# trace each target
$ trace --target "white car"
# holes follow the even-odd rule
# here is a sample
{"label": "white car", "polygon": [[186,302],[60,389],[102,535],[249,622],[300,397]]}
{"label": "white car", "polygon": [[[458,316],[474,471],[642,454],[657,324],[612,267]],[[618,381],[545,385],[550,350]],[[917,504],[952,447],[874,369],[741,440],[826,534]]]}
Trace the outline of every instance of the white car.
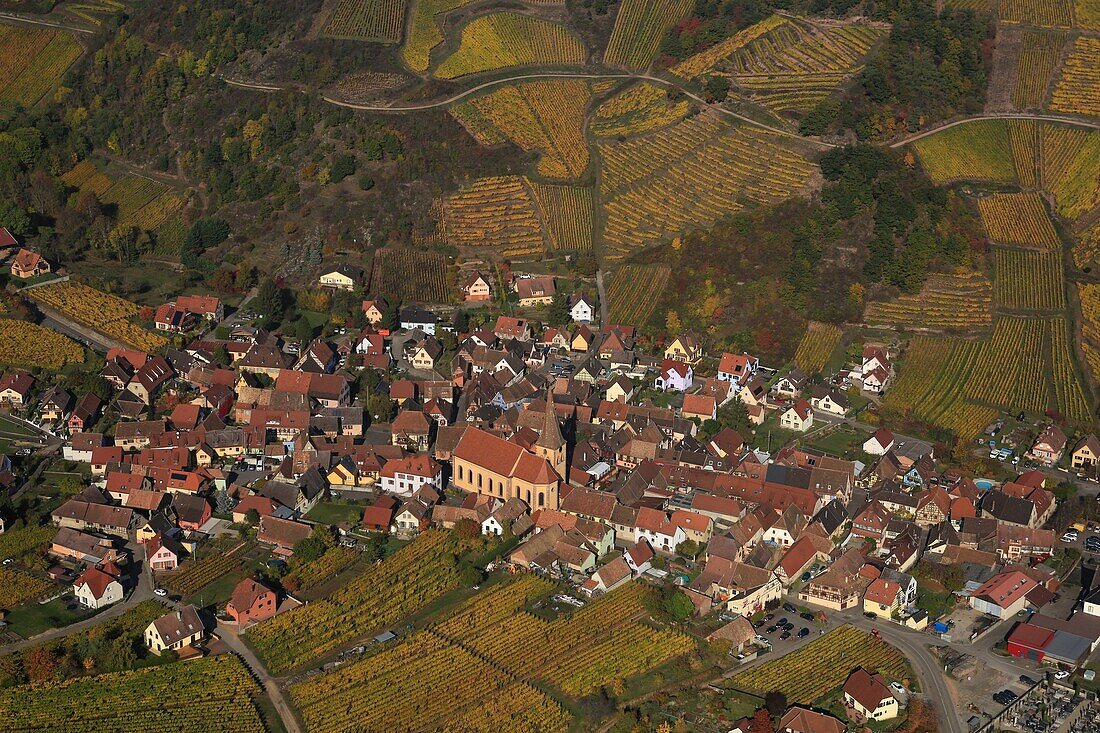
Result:
{"label": "white car", "polygon": [[154,590],[154,594],[160,597],[166,597],[168,594],[166,589],[162,588],[158,588]]}
{"label": "white car", "polygon": [[1079,537],[1078,533],[1074,532],[1067,532],[1061,536],[1061,541],[1068,543],[1072,543],[1078,541]]}
{"label": "white car", "polygon": [[906,688],[898,682],[890,682],[890,686],[895,693],[902,695],[906,694]]}
{"label": "white car", "polygon": [[1054,673],[1054,677],[1059,680],[1065,679],[1065,678],[1069,677],[1071,673],[1067,671],[1063,670],[1059,670]]}

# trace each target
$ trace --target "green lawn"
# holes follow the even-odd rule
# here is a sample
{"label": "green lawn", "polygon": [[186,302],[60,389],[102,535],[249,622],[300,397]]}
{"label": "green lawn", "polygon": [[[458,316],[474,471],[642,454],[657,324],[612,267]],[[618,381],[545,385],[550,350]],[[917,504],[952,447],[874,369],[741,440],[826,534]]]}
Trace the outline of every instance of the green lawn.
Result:
{"label": "green lawn", "polygon": [[346,522],[354,525],[360,521],[364,508],[362,504],[346,502],[320,502],[304,516],[306,520],[333,525]]}
{"label": "green lawn", "polygon": [[2,415],[0,415],[0,433],[11,436],[18,436],[30,438],[35,438],[39,435],[33,430],[24,424]]}
{"label": "green lawn", "polygon": [[861,449],[862,443],[867,439],[868,434],[850,427],[842,427],[834,430],[825,435],[815,436],[808,446],[836,456],[842,457],[855,449]]}
{"label": "green lawn", "polygon": [[[45,604],[28,602],[11,609],[6,618],[8,625],[7,629],[24,638],[30,637],[51,629],[66,626],[91,616],[95,613],[82,608],[70,594]],[[76,604],[75,610],[67,610],[69,604]]]}
{"label": "green lawn", "polygon": [[803,434],[779,428],[779,418],[778,413],[771,413],[761,425],[757,427],[752,445],[755,448],[773,452],[790,443]]}

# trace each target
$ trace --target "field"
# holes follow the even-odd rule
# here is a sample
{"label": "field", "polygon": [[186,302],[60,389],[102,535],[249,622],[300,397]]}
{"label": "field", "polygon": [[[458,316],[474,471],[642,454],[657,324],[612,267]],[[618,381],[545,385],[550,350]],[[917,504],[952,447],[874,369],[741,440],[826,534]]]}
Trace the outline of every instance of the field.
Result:
{"label": "field", "polygon": [[94,26],[100,26],[106,20],[117,15],[125,9],[125,4],[119,0],[88,0],[84,2],[70,2],[62,4],[59,9],[66,13],[81,19]]}
{"label": "field", "polygon": [[0,561],[12,558],[17,558],[43,547],[50,542],[56,531],[51,526],[35,526],[29,525],[15,529],[11,529],[0,535]]}
{"label": "field", "polygon": [[283,582],[286,587],[304,591],[315,587],[329,580],[353,565],[363,555],[358,550],[340,545],[329,549],[320,557],[315,560],[298,566],[283,578]]}
{"label": "field", "polygon": [[804,372],[810,375],[820,372],[839,343],[843,332],[838,326],[816,322],[810,322],[806,332],[799,342],[794,359],[797,366]]}
{"label": "field", "polygon": [[86,730],[125,730],[134,733],[195,730],[231,733],[264,733],[265,728],[252,698],[261,694],[258,686],[241,662],[231,654],[212,658],[58,682],[45,682],[0,690],[0,716],[7,730],[65,731]]}
{"label": "field", "polygon": [[20,571],[10,569],[6,567],[0,567],[0,609],[9,609],[14,606],[42,595],[53,586],[50,582]]}
{"label": "field", "polygon": [[671,270],[668,266],[654,265],[623,265],[618,268],[606,283],[608,303],[608,315],[611,323],[639,325],[646,323],[652,314],[671,274]]}
{"label": "field", "polygon": [[1053,125],[1044,125],[1041,132],[1041,153],[1043,186],[1055,196],[1055,210],[1066,219],[1076,219],[1100,205],[1100,178],[1095,173],[1100,167],[1100,132]]}
{"label": "field", "polygon": [[[167,185],[129,172],[115,179],[102,172],[90,161],[85,160],[78,164],[62,177],[65,183],[81,190],[94,192],[103,203],[117,207],[118,227],[131,226],[158,233],[158,240],[163,238],[164,225],[177,219],[183,207],[183,199]],[[182,236],[170,243],[178,248]]]}
{"label": "field", "polygon": [[910,343],[897,382],[886,395],[885,404],[920,419],[949,429],[961,439],[966,440],[977,434],[996,417],[996,410],[963,401],[971,372],[983,349],[983,342],[941,337],[916,336]]}
{"label": "field", "polygon": [[494,247],[512,255],[536,253],[545,250],[545,242],[529,187],[524,179],[518,176],[479,178],[460,192],[443,200],[443,227],[448,243],[457,246]]}
{"label": "field", "polygon": [[1013,120],[1009,127],[1010,139],[1014,162],[1020,185],[1024,187],[1034,187],[1038,185],[1039,177],[1038,168],[1039,136],[1040,125],[1032,120]]}
{"label": "field", "polygon": [[672,73],[684,79],[692,79],[713,70],[717,64],[754,40],[788,21],[783,16],[773,15],[682,61],[671,68]]}
{"label": "field", "polygon": [[542,217],[551,249],[565,251],[591,250],[592,246],[593,208],[593,190],[588,188],[552,185],[531,182],[530,186],[534,201],[542,213]]}
{"label": "field", "polygon": [[55,331],[29,322],[4,319],[0,319],[0,363],[31,368],[44,368],[56,371],[71,363],[83,363],[85,354],[83,347],[75,341]]}
{"label": "field", "polygon": [[372,263],[369,290],[373,293],[395,297],[405,302],[446,304],[452,299],[447,284],[447,258],[440,253],[407,248],[384,248],[375,251]]}
{"label": "field", "polygon": [[1050,340],[1050,354],[1056,405],[1061,413],[1073,420],[1090,421],[1093,417],[1089,400],[1074,367],[1075,361],[1072,346],[1073,340],[1068,323],[1064,318],[1056,317],[1048,321]]}
{"label": "field", "polygon": [[657,84],[649,81],[641,81],[628,87],[605,101],[596,109],[589,128],[597,137],[612,137],[633,135],[647,132],[679,122],[691,111],[691,105],[687,99],[681,99],[675,102],[669,100],[665,89]]}
{"label": "field", "polygon": [[72,34],[49,28],[29,28],[22,26],[0,25],[0,103],[0,107],[9,108],[19,105],[30,107],[36,104],[60,83],[62,77],[68,69],[83,53],[83,48]]}
{"label": "field", "polygon": [[131,321],[138,315],[138,307],[128,300],[100,291],[78,282],[70,281],[62,283],[48,285],[26,292],[34,299],[115,340],[144,351],[154,351],[165,345],[167,339],[144,329]]}
{"label": "field", "polygon": [[912,144],[925,171],[934,182],[941,184],[963,179],[1007,184],[1017,181],[1008,123],[1002,120],[982,120],[956,126],[923,138]]}
{"label": "field", "polygon": [[1095,268],[1100,262],[1100,221],[1088,229],[1080,233],[1074,242],[1073,255],[1076,266],[1080,268],[1091,267]]}
{"label": "field", "polygon": [[603,141],[598,144],[603,163],[599,185],[607,205],[604,238],[608,260],[620,259],[636,249],[657,244],[689,228],[708,226],[721,217],[734,213],[748,203],[770,203],[785,199],[805,189],[817,167],[802,153],[790,147],[784,137],[747,126],[732,126],[714,114],[701,114],[648,135],[619,142]]}
{"label": "field", "polygon": [[1073,26],[1073,16],[1074,0],[999,0],[999,11],[1001,20],[1008,23],[1017,23],[1041,27],[1069,28]]}
{"label": "field", "polygon": [[885,35],[885,29],[859,24],[819,28],[801,19],[785,18],[783,22],[730,54],[726,62],[733,82],[751,93],[754,99],[775,113],[806,112],[837,89],[849,76],[860,68],[860,63],[872,45]]}
{"label": "field", "polygon": [[1061,243],[1051,221],[1041,197],[1036,193],[1015,193],[1011,194],[995,194],[978,200],[982,221],[991,240],[998,243],[1036,246],[1045,249],[1056,249],[1061,247]]}
{"label": "field", "polygon": [[1064,39],[1060,34],[1031,30],[1024,30],[1022,34],[1022,43],[1016,77],[1012,94],[1012,104],[1018,109],[1042,109],[1048,84],[1055,69]]}
{"label": "field", "polygon": [[436,78],[450,79],[490,70],[533,64],[583,64],[586,58],[586,50],[580,40],[566,26],[511,12],[500,12],[476,18],[463,28],[459,48],[439,65],[435,73]]}
{"label": "field", "polygon": [[242,543],[228,552],[215,552],[198,559],[188,560],[172,571],[159,579],[160,585],[183,596],[190,596],[214,581],[234,570],[242,561],[242,556],[247,547],[246,543]]}
{"label": "field", "polygon": [[330,37],[369,41],[378,41],[394,43],[400,41],[406,6],[405,0],[339,0],[334,11],[325,28],[324,34]]}
{"label": "field", "polygon": [[1075,5],[1075,18],[1077,27],[1088,30],[1100,31],[1100,4],[1094,0],[1076,0]]}
{"label": "field", "polygon": [[891,302],[872,302],[867,305],[863,321],[872,325],[885,325],[902,328],[964,329],[991,325],[992,284],[983,274],[975,272],[962,272],[953,274],[934,274],[930,276],[919,294],[901,296]]}
{"label": "field", "polygon": [[623,0],[619,7],[614,26],[604,57],[604,64],[623,67],[638,71],[648,68],[665,34],[692,9],[692,0]]}
{"label": "field", "polygon": [[1065,285],[1060,252],[1042,252],[995,247],[994,252],[994,301],[996,306],[1013,310],[1059,310],[1065,307]]}
{"label": "field", "polygon": [[415,541],[399,550],[381,564],[369,569],[329,596],[281,614],[250,629],[247,636],[273,673],[280,674],[300,665],[313,661],[382,627],[392,624],[429,604],[459,584],[455,560],[456,544],[449,531],[425,532]]}
{"label": "field", "polygon": [[1050,109],[1073,114],[1100,116],[1100,39],[1083,36],[1076,39],[1073,51],[1064,64],[1051,98]]}
{"label": "field", "polygon": [[468,5],[473,0],[414,0],[412,14],[405,43],[401,52],[402,58],[409,68],[418,73],[426,72],[430,64],[430,51],[444,41],[436,16]]}
{"label": "field", "polygon": [[879,672],[889,680],[907,680],[908,670],[904,658],[896,648],[853,627],[844,626],[825,635],[796,651],[732,677],[730,682],[733,687],[761,695],[777,690],[783,692],[790,703],[810,704],[842,685],[853,670],[860,667],[872,672]]}
{"label": "field", "polygon": [[[586,81],[574,79],[543,80],[501,87],[468,103],[479,112],[479,117],[494,127],[501,136],[512,140],[524,150],[540,152],[537,173],[550,178],[563,179],[576,178],[583,174],[589,163],[589,153],[584,134],[584,113],[591,92]],[[478,128],[474,117],[467,123]],[[483,143],[492,138],[484,138],[474,133]]]}

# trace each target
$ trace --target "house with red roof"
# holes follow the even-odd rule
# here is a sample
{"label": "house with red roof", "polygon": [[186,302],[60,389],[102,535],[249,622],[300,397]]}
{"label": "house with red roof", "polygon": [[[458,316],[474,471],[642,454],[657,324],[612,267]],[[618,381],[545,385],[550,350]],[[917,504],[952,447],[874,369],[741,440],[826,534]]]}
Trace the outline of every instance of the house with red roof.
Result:
{"label": "house with red roof", "polygon": [[362,520],[363,527],[369,531],[384,532],[389,532],[395,514],[400,506],[400,502],[395,497],[382,495],[374,503],[364,509]]}
{"label": "house with red roof", "polygon": [[690,419],[697,419],[701,421],[711,420],[716,418],[717,410],[717,403],[714,396],[703,394],[685,394],[681,411],[682,418]]}
{"label": "house with red roof", "polygon": [[380,475],[382,491],[404,497],[410,497],[424,486],[429,485],[442,490],[442,466],[429,455],[425,453],[418,453],[399,459],[387,461],[381,470]]}
{"label": "house with red roof", "polygon": [[694,379],[693,369],[687,362],[666,358],[662,363],[660,371],[654,382],[655,388],[662,391],[677,391],[684,392],[692,386]]}
{"label": "house with red roof", "polygon": [[976,610],[1003,619],[1009,618],[1028,607],[1028,594],[1040,586],[1036,581],[1019,571],[1010,571],[995,575],[973,591],[968,600],[969,605]]}
{"label": "house with red roof", "polygon": [[895,440],[893,433],[885,427],[878,429],[873,435],[864,442],[862,447],[864,452],[870,455],[884,455],[894,446]]}
{"label": "house with red roof", "polygon": [[807,400],[801,398],[797,400],[781,414],[780,423],[784,429],[796,432],[804,432],[810,429],[814,423],[814,412],[813,408]]}
{"label": "house with red roof", "polygon": [[46,259],[36,252],[21,247],[13,259],[11,267],[11,274],[15,277],[26,279],[42,274],[52,272],[52,266]]}
{"label": "house with red roof", "polygon": [[121,571],[111,561],[104,564],[88,568],[75,580],[73,585],[74,593],[78,601],[83,607],[91,609],[100,609],[122,600],[123,596],[123,587],[121,581]]}
{"label": "house with red roof", "polygon": [[867,588],[864,597],[864,612],[869,613],[881,618],[889,619],[892,615],[901,605],[902,591],[901,586],[897,583],[880,577],[873,580]]}
{"label": "house with red roof", "polygon": [[852,673],[842,688],[844,703],[850,717],[858,721],[872,720],[879,721],[891,719],[897,716],[899,711],[899,704],[881,674],[869,672],[861,668]]}
{"label": "house with red roof", "polygon": [[20,372],[11,372],[0,379],[0,402],[15,407],[23,407],[29,400],[34,383],[34,379],[31,375]]}
{"label": "house with red roof", "polygon": [[276,591],[268,586],[250,578],[245,578],[239,582],[234,589],[226,607],[226,614],[237,622],[239,626],[244,626],[271,618],[277,613],[278,603]]}

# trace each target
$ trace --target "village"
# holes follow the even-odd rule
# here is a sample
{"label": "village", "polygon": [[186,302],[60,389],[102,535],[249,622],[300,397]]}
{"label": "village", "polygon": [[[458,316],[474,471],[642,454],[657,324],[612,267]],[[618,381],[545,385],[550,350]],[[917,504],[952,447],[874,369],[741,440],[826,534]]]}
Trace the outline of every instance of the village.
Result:
{"label": "village", "polygon": [[[460,580],[469,592],[515,574],[533,574],[553,582],[546,612],[567,613],[634,583],[657,588],[672,619],[706,642],[728,650],[721,663],[735,681],[854,627],[907,653],[910,673],[858,666],[842,670],[840,695],[831,705],[795,705],[774,712],[781,730],[808,733],[901,723],[921,690],[936,695],[928,676],[942,677],[931,652],[962,651],[997,666],[1006,688],[981,692],[960,683],[939,701],[957,730],[1004,717],[1049,683],[1074,693],[1096,676],[1090,660],[1100,642],[1100,581],[1080,561],[1100,552],[1100,528],[1090,523],[1100,440],[1090,434],[1068,436],[1054,421],[1034,426],[1034,437],[1016,453],[983,438],[971,450],[999,462],[1010,478],[966,476],[930,440],[896,434],[869,410],[891,387],[897,370],[889,346],[860,343],[851,361],[833,375],[764,365],[750,353],[709,353],[700,336],[680,333],[661,348],[644,348],[631,325],[601,322],[598,300],[588,289],[559,293],[554,277],[472,272],[461,285],[462,308],[437,312],[364,294],[359,323],[328,324],[309,342],[254,327],[247,313],[229,313],[218,297],[183,295],[155,310],[156,330],[183,337],[158,353],[110,348],[100,374],[111,393],[75,392],[53,382],[11,370],[0,379],[6,456],[1,476],[9,497],[0,516],[1,573],[30,590],[9,595],[0,653],[152,600],[161,612],[140,631],[148,654],[186,659],[231,651],[242,655],[265,682],[274,680],[252,653],[253,638],[278,617],[315,604],[372,564],[439,531],[483,543],[478,561],[466,561]],[[399,624],[366,621],[338,656],[304,657],[280,667],[297,671],[291,682],[338,667],[365,649],[405,635]],[[316,287],[361,293],[361,273],[347,264],[324,269]],[[568,322],[546,327],[538,316],[558,307]],[[762,730],[750,715],[725,727],[743,732]],[[11,268],[36,267],[34,252],[18,252]]]}

